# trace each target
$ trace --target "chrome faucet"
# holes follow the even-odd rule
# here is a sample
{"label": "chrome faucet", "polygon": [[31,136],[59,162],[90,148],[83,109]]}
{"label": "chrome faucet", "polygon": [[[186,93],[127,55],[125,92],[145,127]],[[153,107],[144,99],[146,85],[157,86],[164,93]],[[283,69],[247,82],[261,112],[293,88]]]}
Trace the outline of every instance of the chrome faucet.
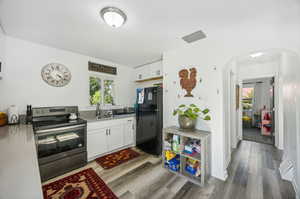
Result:
{"label": "chrome faucet", "polygon": [[96,117],[99,117],[101,114],[100,105],[101,104],[97,103],[96,110]]}

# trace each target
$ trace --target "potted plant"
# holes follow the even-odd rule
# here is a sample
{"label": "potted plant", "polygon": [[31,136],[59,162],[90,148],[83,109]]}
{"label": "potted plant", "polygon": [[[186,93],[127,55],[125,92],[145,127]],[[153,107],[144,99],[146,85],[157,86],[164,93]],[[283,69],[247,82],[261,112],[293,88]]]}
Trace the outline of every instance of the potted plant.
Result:
{"label": "potted plant", "polygon": [[178,119],[180,128],[183,129],[187,129],[191,130],[195,129],[196,124],[197,122],[197,118],[199,117],[204,120],[208,121],[211,120],[211,116],[207,114],[211,111],[207,108],[203,110],[202,110],[199,108],[194,104],[186,105],[183,104],[178,107],[178,108],[174,110],[173,114],[174,116],[178,114]]}

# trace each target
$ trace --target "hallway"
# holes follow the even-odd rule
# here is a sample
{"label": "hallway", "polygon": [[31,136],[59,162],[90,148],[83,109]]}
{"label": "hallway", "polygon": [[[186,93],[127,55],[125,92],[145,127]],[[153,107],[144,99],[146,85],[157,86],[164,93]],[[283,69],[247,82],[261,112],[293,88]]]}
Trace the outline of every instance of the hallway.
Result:
{"label": "hallway", "polygon": [[232,160],[229,170],[229,177],[225,183],[218,183],[212,196],[211,199],[238,199],[242,198],[249,199],[291,199],[296,197],[291,183],[280,179],[280,174],[278,169],[281,161],[282,153],[271,145],[262,144],[248,141],[242,141],[237,150],[233,153]]}
{"label": "hallway", "polygon": [[261,130],[257,128],[244,128],[243,131],[243,140],[246,140],[261,143],[273,145],[273,141],[272,136],[269,136],[261,135]]}

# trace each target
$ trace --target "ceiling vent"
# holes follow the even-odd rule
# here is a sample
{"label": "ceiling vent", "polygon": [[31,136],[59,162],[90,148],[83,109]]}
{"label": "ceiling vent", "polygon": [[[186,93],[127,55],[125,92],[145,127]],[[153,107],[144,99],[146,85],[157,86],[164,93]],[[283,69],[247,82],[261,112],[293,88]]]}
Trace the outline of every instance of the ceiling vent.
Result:
{"label": "ceiling vent", "polygon": [[201,39],[207,38],[206,37],[206,35],[200,30],[198,31],[197,31],[188,35],[187,35],[181,38],[185,41],[185,42],[190,43],[197,41]]}

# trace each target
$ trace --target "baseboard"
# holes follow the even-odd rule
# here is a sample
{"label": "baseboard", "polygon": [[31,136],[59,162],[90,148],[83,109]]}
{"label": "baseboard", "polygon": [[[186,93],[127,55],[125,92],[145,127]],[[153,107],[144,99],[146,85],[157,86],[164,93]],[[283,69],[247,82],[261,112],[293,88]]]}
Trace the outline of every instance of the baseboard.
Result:
{"label": "baseboard", "polygon": [[214,173],[211,174],[211,176],[220,180],[225,181],[226,181],[227,177],[228,179],[228,173],[226,168],[224,172],[218,172],[218,175],[217,175]]}
{"label": "baseboard", "polygon": [[282,179],[292,182],[292,181],[294,174],[294,170],[292,162],[288,160],[284,160],[280,165],[279,169],[280,173]]}
{"label": "baseboard", "polygon": [[228,173],[227,169],[225,169],[224,174],[224,179],[222,180],[226,181],[228,177]]}
{"label": "baseboard", "polygon": [[300,199],[300,191],[296,181],[295,174],[294,166],[293,165],[291,161],[287,160],[281,162],[279,169],[282,180],[283,179],[291,182],[295,192],[296,198],[296,199]]}
{"label": "baseboard", "polygon": [[293,186],[295,192],[296,198],[296,199],[300,199],[300,196],[298,186],[295,178],[293,177],[292,181],[291,182]]}

